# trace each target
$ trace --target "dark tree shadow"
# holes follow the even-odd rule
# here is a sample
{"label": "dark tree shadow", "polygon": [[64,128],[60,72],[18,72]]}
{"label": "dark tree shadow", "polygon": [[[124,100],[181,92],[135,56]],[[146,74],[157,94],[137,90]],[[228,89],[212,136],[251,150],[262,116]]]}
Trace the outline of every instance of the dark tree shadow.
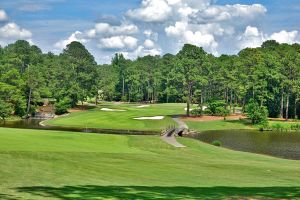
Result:
{"label": "dark tree shadow", "polygon": [[18,200],[20,199],[11,195],[5,194],[0,194],[0,199],[3,200]]}
{"label": "dark tree shadow", "polygon": [[76,186],[52,187],[28,187],[16,188],[17,192],[25,193],[38,196],[36,197],[39,199],[55,198],[63,200],[73,200],[114,199],[120,199],[124,200],[135,199],[141,199],[145,200],[156,199],[185,199],[205,199],[209,200],[222,199],[300,199],[300,187],[164,187],[156,186],[152,187],[142,186],[104,186],[86,185],[84,186]]}

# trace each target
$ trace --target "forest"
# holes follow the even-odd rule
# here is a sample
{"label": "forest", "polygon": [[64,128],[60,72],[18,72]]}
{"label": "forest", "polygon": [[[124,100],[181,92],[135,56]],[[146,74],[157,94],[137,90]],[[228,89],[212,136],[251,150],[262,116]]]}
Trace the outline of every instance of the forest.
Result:
{"label": "forest", "polygon": [[236,55],[223,55],[216,57],[206,52],[202,48],[187,43],[176,55],[168,54],[161,56],[149,56],[139,57],[135,60],[128,60],[121,54],[115,54],[110,64],[97,65],[93,55],[79,42],[73,42],[68,45],[59,56],[52,53],[42,53],[40,48],[23,40],[19,40],[14,43],[4,47],[0,47],[0,110],[2,119],[12,114],[22,117],[33,115],[37,107],[42,104],[42,99],[47,98],[54,99],[58,114],[65,112],[67,108],[72,107],[92,99],[96,103],[101,100],[112,101],[161,103],[182,102],[187,102],[187,115],[191,114],[189,108],[191,104],[205,105],[212,101],[221,101],[229,112],[234,112],[236,107],[244,108],[250,102],[254,101],[258,105],[267,109],[270,117],[295,118],[300,115],[299,103],[300,97],[300,44],[291,45],[278,43],[272,40],[264,42],[260,48],[247,48],[241,51]]}

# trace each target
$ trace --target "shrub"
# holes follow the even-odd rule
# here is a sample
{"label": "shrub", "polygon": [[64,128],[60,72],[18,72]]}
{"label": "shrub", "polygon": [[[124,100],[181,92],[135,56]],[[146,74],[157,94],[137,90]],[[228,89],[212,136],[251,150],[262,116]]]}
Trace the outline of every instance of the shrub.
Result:
{"label": "shrub", "polygon": [[4,101],[0,100],[0,118],[5,121],[6,119],[7,118],[11,116],[13,111],[12,105]]}
{"label": "shrub", "polygon": [[229,111],[230,110],[226,109],[226,103],[224,101],[220,100],[214,100],[208,103],[208,107],[206,112],[211,115],[216,116],[224,116],[224,117],[228,115],[229,115]]}
{"label": "shrub", "polygon": [[64,114],[68,112],[67,110],[71,107],[71,100],[69,98],[65,98],[59,101],[60,102],[55,103],[55,114],[62,115],[60,114]]}
{"label": "shrub", "polygon": [[251,120],[252,124],[257,124],[266,125],[268,122],[268,111],[266,107],[262,106],[260,106],[257,102],[252,99],[251,99],[247,105],[246,108],[247,117]]}
{"label": "shrub", "polygon": [[192,116],[198,116],[196,117],[201,116],[203,115],[203,113],[202,109],[198,108],[191,111],[191,113]]}
{"label": "shrub", "polygon": [[221,145],[222,147],[222,145],[221,141],[217,140],[214,140],[212,143],[212,145],[220,147]]}

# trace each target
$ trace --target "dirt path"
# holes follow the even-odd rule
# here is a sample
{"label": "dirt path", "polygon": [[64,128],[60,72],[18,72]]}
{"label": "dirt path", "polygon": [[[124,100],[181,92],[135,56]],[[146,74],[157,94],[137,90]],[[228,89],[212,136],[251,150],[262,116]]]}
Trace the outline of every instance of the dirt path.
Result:
{"label": "dirt path", "polygon": [[[200,117],[182,117],[181,120],[186,121],[198,121],[200,122],[211,121],[224,120],[224,117],[216,116],[204,116]],[[226,117],[227,120],[235,120],[244,119],[247,117],[244,115],[237,114],[235,115],[231,115]]]}

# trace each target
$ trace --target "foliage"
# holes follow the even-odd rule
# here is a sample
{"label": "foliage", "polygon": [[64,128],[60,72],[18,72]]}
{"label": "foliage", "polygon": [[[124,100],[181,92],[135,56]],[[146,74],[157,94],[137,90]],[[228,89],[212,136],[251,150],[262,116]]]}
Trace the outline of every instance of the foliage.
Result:
{"label": "foliage", "polygon": [[212,143],[212,145],[220,147],[221,145],[222,147],[222,142],[218,140],[214,140]]}
{"label": "foliage", "polygon": [[[237,107],[241,107],[244,112],[246,103],[252,98],[260,105],[267,107],[270,116],[275,117],[296,118],[300,113],[300,44],[280,44],[275,41],[267,41],[257,48],[247,48],[242,50],[236,55],[222,55],[218,57],[206,53],[202,48],[187,43],[176,55],[168,54],[162,56],[153,56],[147,55],[131,61],[119,53],[114,56],[110,64],[97,65],[93,55],[79,42],[74,41],[67,45],[60,55],[55,55],[51,52],[44,54],[38,47],[23,40],[19,40],[12,44],[0,49],[0,99],[11,104],[16,115],[22,116],[31,113],[40,103],[43,98],[53,98],[58,102],[65,98],[70,98],[72,107],[93,98],[96,104],[99,99],[109,101],[118,101],[159,103],[186,103],[188,108],[191,104],[205,105],[216,98],[224,102],[224,106],[218,106],[217,110],[212,111],[212,115],[226,115],[235,112]],[[199,115],[201,112],[193,111],[192,115]],[[191,109],[187,109],[188,116]]]}
{"label": "foliage", "polygon": [[67,113],[69,108],[71,107],[71,100],[69,98],[65,98],[59,101],[60,102],[55,103],[55,114],[59,115]]}
{"label": "foliage", "polygon": [[0,101],[0,118],[5,121],[8,117],[12,115],[13,110],[11,104],[5,102],[1,100]]}
{"label": "foliage", "polygon": [[224,101],[220,100],[213,100],[208,103],[208,107],[206,111],[208,113],[214,116],[224,116],[224,117],[228,115],[229,115],[229,111],[230,110],[226,109],[226,103]]}
{"label": "foliage", "polygon": [[266,107],[262,106],[261,106],[256,102],[252,99],[251,99],[247,105],[246,107],[246,111],[247,117],[251,120],[252,124],[267,124],[268,120],[268,111]]}

